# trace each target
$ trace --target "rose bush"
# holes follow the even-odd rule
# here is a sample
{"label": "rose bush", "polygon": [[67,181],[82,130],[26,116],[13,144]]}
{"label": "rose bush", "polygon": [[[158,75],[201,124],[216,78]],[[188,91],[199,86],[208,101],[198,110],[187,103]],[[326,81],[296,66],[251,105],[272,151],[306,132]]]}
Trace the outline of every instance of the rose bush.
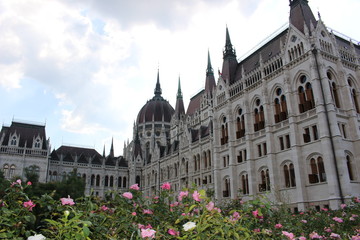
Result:
{"label": "rose bush", "polygon": [[9,184],[0,202],[0,239],[166,239],[317,239],[360,239],[360,200],[356,198],[340,206],[339,210],[322,209],[318,211],[312,210],[295,214],[288,212],[286,207],[275,208],[265,199],[257,199],[246,202],[234,200],[226,204],[219,205],[214,200],[207,197],[205,190],[191,189],[186,189],[176,194],[172,189],[170,183],[164,183],[157,195],[150,197],[143,197],[138,185],[133,185],[125,192],[112,192],[112,198],[106,200],[91,196],[75,199],[69,196],[57,200],[50,194],[29,197],[26,193],[26,189],[33,186],[19,180]]}

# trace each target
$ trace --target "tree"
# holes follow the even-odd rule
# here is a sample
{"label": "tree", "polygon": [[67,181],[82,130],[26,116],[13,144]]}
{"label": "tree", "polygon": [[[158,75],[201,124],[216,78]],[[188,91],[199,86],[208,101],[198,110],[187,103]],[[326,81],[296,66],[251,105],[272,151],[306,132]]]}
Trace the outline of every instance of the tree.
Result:
{"label": "tree", "polygon": [[29,181],[33,184],[37,184],[39,181],[39,167],[36,165],[32,165],[28,167],[27,167],[24,169],[25,173],[26,181]]}
{"label": "tree", "polygon": [[85,187],[85,183],[83,179],[77,174],[77,169],[75,168],[74,170],[64,177],[64,178],[61,182],[57,184],[56,191],[54,198],[58,198],[66,197],[69,195],[74,199],[85,196],[84,195]]}

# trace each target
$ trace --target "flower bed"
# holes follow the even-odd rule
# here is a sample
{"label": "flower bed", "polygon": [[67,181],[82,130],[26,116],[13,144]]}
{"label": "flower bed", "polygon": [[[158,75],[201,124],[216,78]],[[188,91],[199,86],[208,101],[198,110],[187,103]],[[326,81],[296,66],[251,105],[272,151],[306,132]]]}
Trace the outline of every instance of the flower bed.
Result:
{"label": "flower bed", "polygon": [[285,207],[276,210],[265,200],[255,200],[246,202],[238,201],[223,209],[207,198],[204,190],[189,189],[181,191],[175,198],[169,183],[164,183],[158,196],[144,199],[137,185],[132,185],[127,192],[114,194],[113,198],[107,201],[91,196],[74,200],[69,196],[65,196],[59,200],[54,200],[52,196],[47,194],[31,199],[25,194],[24,189],[32,187],[30,183],[24,184],[19,180],[10,185],[0,203],[0,239],[28,239],[32,240],[47,239],[345,239],[360,240],[360,200],[356,197],[352,203],[342,205],[340,210],[333,211],[326,209],[319,211],[311,211],[295,214],[289,213]]}

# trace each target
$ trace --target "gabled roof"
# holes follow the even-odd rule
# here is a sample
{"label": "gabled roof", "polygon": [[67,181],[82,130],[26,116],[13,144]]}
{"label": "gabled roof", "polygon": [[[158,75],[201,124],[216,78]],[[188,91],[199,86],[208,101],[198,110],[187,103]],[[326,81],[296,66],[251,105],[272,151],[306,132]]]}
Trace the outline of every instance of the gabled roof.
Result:
{"label": "gabled roof", "polygon": [[[47,143],[46,136],[45,125],[32,124],[13,121],[11,125],[12,126],[3,126],[1,131],[0,134],[0,139],[4,134],[4,138],[2,144],[4,146],[8,146],[9,141],[9,137],[15,133],[20,136],[20,140],[18,146],[21,147],[32,148],[34,138],[38,137],[38,136],[43,139],[42,145],[42,149],[45,150],[47,149]],[[26,147],[25,145],[26,142]]]}
{"label": "gabled roof", "polygon": [[311,29],[311,25],[314,25],[312,26],[316,28],[317,22],[308,4],[308,0],[290,0],[290,23],[303,33],[305,33],[304,24],[306,25],[309,30]]}
{"label": "gabled roof", "polygon": [[288,27],[268,42],[253,53],[238,63],[235,80],[234,82],[236,82],[244,77],[243,75],[242,77],[242,72],[243,70],[245,75],[251,72],[260,66],[260,57],[261,55],[261,59],[264,63],[266,62],[273,57],[281,53],[281,42],[285,43],[287,35],[288,29]]}
{"label": "gabled roof", "polygon": [[201,91],[191,98],[187,109],[186,115],[193,115],[196,111],[196,110],[200,109],[201,97],[202,97],[205,90],[201,90]]}
{"label": "gabled roof", "polygon": [[91,157],[98,156],[100,159],[101,157],[101,156],[95,149],[89,148],[78,147],[70,146],[65,146],[63,145],[56,150],[57,156],[69,154],[74,157],[83,155],[86,157]]}

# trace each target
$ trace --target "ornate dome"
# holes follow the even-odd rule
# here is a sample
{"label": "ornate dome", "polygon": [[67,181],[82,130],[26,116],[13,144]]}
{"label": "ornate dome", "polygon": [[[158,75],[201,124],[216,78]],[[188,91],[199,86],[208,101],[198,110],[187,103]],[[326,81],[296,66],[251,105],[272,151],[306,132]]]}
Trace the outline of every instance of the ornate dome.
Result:
{"label": "ornate dome", "polygon": [[136,123],[137,125],[142,124],[149,122],[166,122],[170,123],[172,115],[173,115],[175,111],[168,101],[167,101],[161,96],[162,92],[159,81],[159,74],[158,72],[156,87],[154,91],[155,96],[146,103],[141,109],[138,114]]}

